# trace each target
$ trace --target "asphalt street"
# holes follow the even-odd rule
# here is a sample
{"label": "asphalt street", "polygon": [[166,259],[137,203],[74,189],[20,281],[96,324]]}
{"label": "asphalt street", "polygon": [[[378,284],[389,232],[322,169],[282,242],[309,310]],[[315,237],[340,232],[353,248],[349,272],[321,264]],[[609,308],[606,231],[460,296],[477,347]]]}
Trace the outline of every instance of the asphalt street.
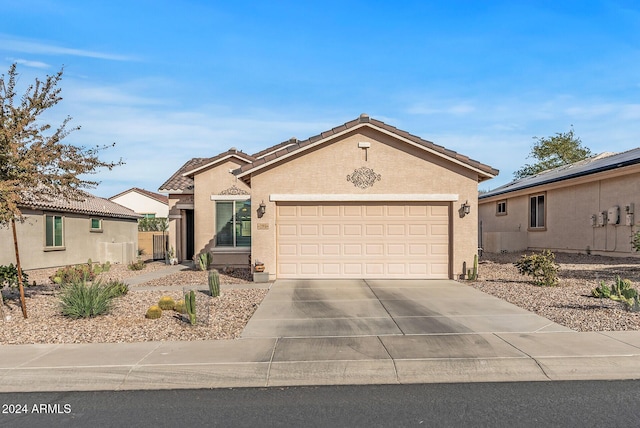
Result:
{"label": "asphalt street", "polygon": [[409,427],[415,426],[454,427],[640,427],[640,381],[569,381],[565,382],[545,382],[339,386],[189,390],[75,392],[37,393],[0,393],[1,402],[0,426],[15,427],[120,427],[124,426],[147,427],[195,426],[254,427]]}

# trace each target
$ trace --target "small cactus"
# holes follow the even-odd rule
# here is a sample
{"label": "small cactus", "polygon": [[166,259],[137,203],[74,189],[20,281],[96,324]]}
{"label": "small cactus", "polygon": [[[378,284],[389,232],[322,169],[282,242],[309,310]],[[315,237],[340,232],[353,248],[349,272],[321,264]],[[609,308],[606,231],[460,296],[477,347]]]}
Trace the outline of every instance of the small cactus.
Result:
{"label": "small cactus", "polygon": [[210,294],[213,297],[218,297],[220,294],[220,284],[219,275],[217,271],[213,270],[209,272],[208,278],[208,282]]}
{"label": "small cactus", "polygon": [[162,297],[161,297],[158,303],[158,306],[163,310],[170,310],[174,308],[175,304],[175,303],[174,299],[168,296],[164,296]]}
{"label": "small cactus", "polygon": [[190,323],[195,326],[196,322],[196,304],[195,293],[192,289],[189,293],[185,294],[185,302],[186,312],[189,316]]}
{"label": "small cactus", "polygon": [[157,319],[161,317],[162,315],[162,310],[159,306],[155,305],[152,305],[147,311],[145,317],[149,319]]}
{"label": "small cactus", "polygon": [[186,313],[186,308],[185,303],[183,300],[180,300],[176,301],[174,306],[173,309],[174,311],[182,314]]}

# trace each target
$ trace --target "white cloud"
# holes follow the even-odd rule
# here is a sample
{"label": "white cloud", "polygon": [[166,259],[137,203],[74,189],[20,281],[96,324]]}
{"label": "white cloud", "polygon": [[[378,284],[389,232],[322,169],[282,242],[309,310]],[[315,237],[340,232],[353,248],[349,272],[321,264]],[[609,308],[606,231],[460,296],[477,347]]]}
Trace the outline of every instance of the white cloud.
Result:
{"label": "white cloud", "polygon": [[93,58],[117,61],[130,61],[135,59],[130,56],[79,49],[64,47],[53,44],[37,41],[22,39],[8,35],[0,34],[0,45],[2,50],[9,51],[33,54],[56,55],[64,55]]}
{"label": "white cloud", "polygon": [[7,57],[6,60],[12,63],[14,63],[28,67],[42,69],[47,69],[51,67],[49,64],[39,61],[33,61],[24,59]]}

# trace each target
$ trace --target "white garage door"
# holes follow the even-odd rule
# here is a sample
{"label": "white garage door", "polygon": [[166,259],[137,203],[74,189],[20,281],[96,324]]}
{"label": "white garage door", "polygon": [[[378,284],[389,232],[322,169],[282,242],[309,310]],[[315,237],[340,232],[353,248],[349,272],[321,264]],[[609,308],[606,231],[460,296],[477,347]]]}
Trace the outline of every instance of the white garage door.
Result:
{"label": "white garage door", "polygon": [[400,202],[378,203],[294,203],[280,202],[277,206],[277,278],[449,278],[449,204],[429,202],[404,203]]}

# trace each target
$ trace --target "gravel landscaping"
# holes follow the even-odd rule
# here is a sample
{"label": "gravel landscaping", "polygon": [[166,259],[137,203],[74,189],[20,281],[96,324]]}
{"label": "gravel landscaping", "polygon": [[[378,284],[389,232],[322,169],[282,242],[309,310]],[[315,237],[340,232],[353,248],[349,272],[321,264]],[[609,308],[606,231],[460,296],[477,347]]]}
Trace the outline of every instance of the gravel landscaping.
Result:
{"label": "gravel landscaping", "polygon": [[556,262],[560,265],[559,276],[559,287],[541,287],[534,285],[530,277],[520,275],[513,263],[520,259],[521,254],[485,254],[480,258],[478,282],[466,282],[475,288],[542,316],[576,331],[611,331],[640,330],[640,313],[627,311],[621,303],[608,299],[598,299],[591,296],[591,290],[600,285],[601,280],[611,287],[617,275],[632,282],[633,287],[640,291],[640,258],[618,258],[580,254],[556,253]]}
{"label": "gravel landscaping", "polygon": [[[207,272],[186,270],[132,287],[128,294],[114,300],[114,306],[108,314],[87,319],[72,320],[61,315],[58,297],[61,289],[48,279],[57,269],[44,269],[29,272],[29,282],[38,284],[26,288],[28,319],[23,318],[16,292],[4,291],[3,319],[0,334],[0,344],[133,342],[232,339],[237,338],[267,293],[267,289],[254,287],[247,268],[220,274],[222,288],[221,297],[211,298],[207,293],[197,292],[197,324],[193,327],[174,311],[164,311],[160,319],[152,320],[145,318],[146,310],[164,295],[177,299],[183,299],[183,287],[204,286],[207,282]],[[617,275],[630,280],[635,288],[640,288],[640,258],[618,258],[556,253],[556,261],[561,265],[559,287],[539,287],[534,285],[529,277],[521,276],[513,264],[521,255],[513,254],[484,254],[480,259],[478,280],[462,282],[577,331],[605,331],[640,330],[640,313],[628,312],[622,304],[608,299],[591,298],[591,290],[604,281],[611,286]],[[129,278],[166,267],[163,262],[147,262],[144,270],[134,272],[121,265],[114,265],[109,272],[100,275],[104,281]],[[143,285],[144,291],[137,289]]]}
{"label": "gravel landscaping", "polygon": [[[17,293],[4,290],[5,302],[3,307],[4,319],[0,333],[0,344],[41,344],[167,341],[233,339],[238,337],[266,294],[266,289],[253,288],[247,280],[249,276],[248,269],[234,271],[228,274],[220,274],[221,284],[221,297],[213,298],[202,292],[196,292],[197,311],[197,324],[192,326],[182,315],[170,310],[163,311],[161,319],[147,319],[144,315],[150,306],[156,304],[161,296],[169,296],[176,300],[184,298],[182,287],[207,286],[207,272],[187,270],[170,275],[160,280],[150,281],[141,285],[156,287],[158,291],[139,291],[132,287],[127,295],[115,298],[113,307],[108,314],[86,319],[70,319],[61,315],[58,296],[61,289],[48,279],[57,269],[42,269],[29,272],[29,283],[36,281],[36,286],[25,287],[28,319],[23,318]],[[115,265],[107,272],[100,275],[103,281],[129,278],[167,267],[163,262],[149,262],[143,270],[133,272],[122,265]]]}

